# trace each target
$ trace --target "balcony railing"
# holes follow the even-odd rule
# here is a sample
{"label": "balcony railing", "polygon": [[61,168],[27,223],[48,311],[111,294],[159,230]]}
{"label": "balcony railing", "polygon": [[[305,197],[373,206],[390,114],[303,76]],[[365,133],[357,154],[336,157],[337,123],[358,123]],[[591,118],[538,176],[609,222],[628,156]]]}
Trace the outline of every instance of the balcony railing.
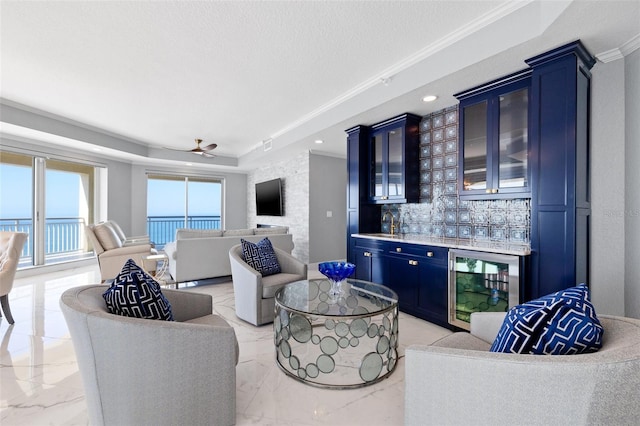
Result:
{"label": "balcony railing", "polygon": [[[58,218],[45,218],[45,256],[66,255],[78,252],[84,249],[84,230],[85,222],[84,218],[76,217],[62,217]],[[27,241],[22,249],[21,258],[32,258],[32,253],[33,221],[29,218],[8,218],[4,219],[0,219],[0,231],[23,232],[28,234]]]}
{"label": "balcony railing", "polygon": [[217,216],[188,216],[185,224],[185,216],[147,216],[147,232],[150,238],[155,244],[156,248],[160,249],[168,242],[173,241],[175,237],[175,233],[178,228],[203,229],[220,229],[221,225],[221,219],[219,215]]}
{"label": "balcony railing", "polygon": [[[46,258],[59,257],[66,257],[86,252],[86,245],[84,228],[85,224],[84,218],[76,217],[62,217],[58,218],[45,218],[45,254]],[[147,231],[151,241],[156,244],[156,248],[161,249],[167,242],[175,240],[175,231],[179,228],[204,229],[220,229],[221,223],[221,216],[189,216],[185,224],[185,216],[148,216],[147,221]],[[27,242],[23,247],[21,255],[21,264],[29,263],[32,257],[33,239],[33,221],[29,218],[7,218],[0,220],[0,231],[24,232],[28,234]]]}

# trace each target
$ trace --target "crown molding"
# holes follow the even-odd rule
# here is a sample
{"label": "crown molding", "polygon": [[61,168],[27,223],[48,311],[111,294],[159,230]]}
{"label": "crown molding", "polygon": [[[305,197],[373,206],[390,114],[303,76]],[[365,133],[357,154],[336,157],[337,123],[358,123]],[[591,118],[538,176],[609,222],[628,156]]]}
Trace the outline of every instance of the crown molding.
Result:
{"label": "crown molding", "polygon": [[[525,7],[535,6],[536,2],[532,0],[524,0],[522,1],[506,1],[494,9],[478,17],[468,24],[444,36],[438,40],[361,83],[325,104],[305,115],[269,136],[270,139],[275,139],[305,124],[362,93],[379,85],[387,86],[392,84],[392,80],[394,76],[429,58],[462,40],[471,37],[479,31],[516,12]],[[242,157],[262,148],[261,142],[238,156]]]}
{"label": "crown molding", "polygon": [[606,63],[621,59],[630,54],[639,48],[640,48],[640,34],[638,34],[617,48],[611,49],[596,55],[596,58],[601,62]]}

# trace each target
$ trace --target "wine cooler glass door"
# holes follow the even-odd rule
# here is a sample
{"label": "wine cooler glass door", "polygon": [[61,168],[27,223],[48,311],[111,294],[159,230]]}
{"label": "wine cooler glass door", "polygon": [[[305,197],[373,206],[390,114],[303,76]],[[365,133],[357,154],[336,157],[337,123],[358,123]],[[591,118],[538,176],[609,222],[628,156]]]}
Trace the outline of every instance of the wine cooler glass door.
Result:
{"label": "wine cooler glass door", "polygon": [[470,329],[470,317],[472,312],[505,312],[511,307],[519,303],[519,256],[514,256],[463,250],[449,250],[449,323],[458,327],[468,330]]}

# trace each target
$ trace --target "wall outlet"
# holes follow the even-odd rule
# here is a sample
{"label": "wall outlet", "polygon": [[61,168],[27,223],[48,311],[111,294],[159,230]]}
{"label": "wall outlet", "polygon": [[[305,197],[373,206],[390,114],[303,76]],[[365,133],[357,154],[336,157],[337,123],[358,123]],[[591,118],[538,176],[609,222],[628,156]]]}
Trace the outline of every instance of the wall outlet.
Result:
{"label": "wall outlet", "polygon": [[326,213],[326,217],[329,218],[331,218],[333,215],[332,211],[327,211]]}

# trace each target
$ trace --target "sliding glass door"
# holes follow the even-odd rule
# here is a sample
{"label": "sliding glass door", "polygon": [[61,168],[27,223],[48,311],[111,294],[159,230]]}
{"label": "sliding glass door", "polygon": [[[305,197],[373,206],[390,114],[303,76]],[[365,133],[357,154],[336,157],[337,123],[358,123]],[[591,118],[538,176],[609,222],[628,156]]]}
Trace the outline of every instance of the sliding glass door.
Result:
{"label": "sliding glass door", "polygon": [[147,196],[147,232],[157,248],[162,248],[165,243],[174,240],[176,228],[202,229],[222,229],[222,179],[192,176],[148,175]]}
{"label": "sliding glass door", "polygon": [[20,267],[49,264],[91,256],[84,231],[84,225],[94,222],[94,213],[97,167],[90,165],[16,153],[0,152],[0,230],[26,232],[30,234],[22,252]]}
{"label": "sliding glass door", "polygon": [[20,261],[20,267],[34,265],[33,250],[33,199],[33,178],[34,174],[33,157],[24,155],[5,152],[0,152],[0,231],[24,232],[28,233],[28,238],[22,250]]}
{"label": "sliding glass door", "polygon": [[81,164],[55,160],[45,160],[45,203],[44,242],[45,264],[81,257],[87,253],[87,247],[84,226],[89,223],[93,223],[94,188],[95,184],[95,167]]}

